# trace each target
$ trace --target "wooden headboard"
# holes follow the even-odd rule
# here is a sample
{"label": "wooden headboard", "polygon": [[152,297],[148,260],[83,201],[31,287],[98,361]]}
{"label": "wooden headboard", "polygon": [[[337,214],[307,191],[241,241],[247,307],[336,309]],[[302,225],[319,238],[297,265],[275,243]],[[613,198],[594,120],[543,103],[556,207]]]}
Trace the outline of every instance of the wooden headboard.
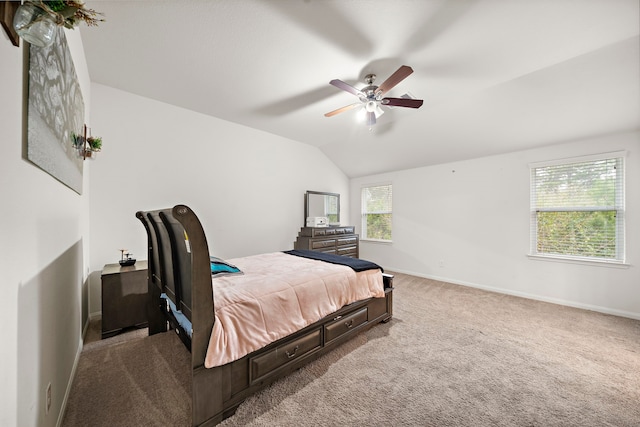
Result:
{"label": "wooden headboard", "polygon": [[[173,302],[195,327],[191,330],[191,338],[183,331],[177,330],[182,340],[191,349],[193,369],[203,365],[214,320],[213,298],[209,251],[203,228],[195,213],[186,205],[177,205],[173,208],[150,211],[139,211],[135,215],[143,224],[147,232],[149,245],[148,250],[149,272],[148,282],[150,299],[148,308],[149,334],[167,331],[166,319],[160,310],[167,303],[160,296],[163,292]],[[177,328],[177,323],[171,323],[170,327]]]}

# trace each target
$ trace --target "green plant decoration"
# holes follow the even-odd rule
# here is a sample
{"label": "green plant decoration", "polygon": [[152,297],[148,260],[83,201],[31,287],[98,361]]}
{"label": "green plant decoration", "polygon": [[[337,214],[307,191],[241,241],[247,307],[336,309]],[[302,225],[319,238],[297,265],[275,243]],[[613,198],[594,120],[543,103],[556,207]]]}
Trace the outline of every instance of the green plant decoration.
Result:
{"label": "green plant decoration", "polygon": [[54,18],[57,25],[72,29],[83,20],[88,26],[97,26],[99,22],[103,22],[104,20],[97,17],[102,14],[86,7],[83,0],[76,1],[72,0],[54,0],[50,1],[38,0],[29,0],[28,3],[31,3],[41,8]]}
{"label": "green plant decoration", "polygon": [[102,147],[102,138],[100,137],[87,137],[87,142],[89,146],[92,151],[100,151]]}

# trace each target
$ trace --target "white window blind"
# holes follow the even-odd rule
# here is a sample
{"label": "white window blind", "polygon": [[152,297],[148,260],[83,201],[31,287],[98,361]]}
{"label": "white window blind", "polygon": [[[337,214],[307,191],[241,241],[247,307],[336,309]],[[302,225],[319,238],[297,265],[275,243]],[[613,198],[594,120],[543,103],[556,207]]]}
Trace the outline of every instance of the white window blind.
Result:
{"label": "white window blind", "polygon": [[531,253],[535,255],[546,255],[618,262],[624,262],[624,164],[622,156],[590,159],[531,168]]}
{"label": "white window blind", "polygon": [[362,212],[362,239],[373,240],[388,241],[392,241],[392,184],[372,186],[362,188],[362,202],[361,206]]}

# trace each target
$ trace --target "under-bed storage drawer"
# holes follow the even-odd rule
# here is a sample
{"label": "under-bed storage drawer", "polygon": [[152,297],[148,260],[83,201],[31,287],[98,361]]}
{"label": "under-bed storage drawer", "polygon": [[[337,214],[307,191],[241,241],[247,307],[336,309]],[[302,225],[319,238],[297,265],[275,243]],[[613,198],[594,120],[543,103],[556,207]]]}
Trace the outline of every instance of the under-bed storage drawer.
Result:
{"label": "under-bed storage drawer", "polygon": [[366,323],[368,318],[367,311],[367,307],[364,307],[354,313],[344,316],[339,316],[333,320],[335,321],[326,325],[325,326],[325,342],[327,343],[335,339],[362,324]]}
{"label": "under-bed storage drawer", "polygon": [[249,381],[254,382],[269,374],[278,368],[288,363],[297,359],[313,350],[322,346],[321,330],[318,328],[292,341],[282,345],[264,354],[254,357],[250,359],[250,366],[251,372]]}

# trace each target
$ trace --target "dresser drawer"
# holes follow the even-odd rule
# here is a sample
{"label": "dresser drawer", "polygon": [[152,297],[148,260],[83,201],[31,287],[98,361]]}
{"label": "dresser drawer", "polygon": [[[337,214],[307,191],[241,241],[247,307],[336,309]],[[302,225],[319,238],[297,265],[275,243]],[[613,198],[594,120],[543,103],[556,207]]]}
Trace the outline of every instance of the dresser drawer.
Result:
{"label": "dresser drawer", "polygon": [[336,240],[334,239],[329,239],[325,240],[317,240],[311,241],[311,249],[313,250],[329,248],[334,248],[336,244]]}
{"label": "dresser drawer", "polygon": [[353,227],[344,227],[340,228],[337,228],[336,230],[336,234],[354,234],[355,232],[355,228]]}
{"label": "dresser drawer", "polygon": [[338,238],[337,241],[337,245],[340,246],[355,246],[357,242],[357,237],[353,236],[355,237],[350,237]]}
{"label": "dresser drawer", "polygon": [[337,254],[336,249],[333,247],[329,248],[328,248],[316,250],[316,252],[331,254]]}
{"label": "dresser drawer", "polygon": [[355,328],[367,322],[367,308],[365,307],[353,313],[345,316],[338,316],[332,323],[325,325],[325,342],[327,343],[337,338]]}
{"label": "dresser drawer", "polygon": [[315,237],[332,236],[336,235],[355,234],[355,226],[344,226],[342,227],[302,227],[298,235],[300,236]]}
{"label": "dresser drawer", "polygon": [[262,355],[251,358],[250,363],[250,373],[251,383],[259,380],[279,368],[322,346],[321,335],[321,329],[316,329],[288,343],[282,345]]}
{"label": "dresser drawer", "polygon": [[338,247],[336,253],[339,255],[351,257],[357,257],[358,255],[357,246],[348,246],[344,247]]}

